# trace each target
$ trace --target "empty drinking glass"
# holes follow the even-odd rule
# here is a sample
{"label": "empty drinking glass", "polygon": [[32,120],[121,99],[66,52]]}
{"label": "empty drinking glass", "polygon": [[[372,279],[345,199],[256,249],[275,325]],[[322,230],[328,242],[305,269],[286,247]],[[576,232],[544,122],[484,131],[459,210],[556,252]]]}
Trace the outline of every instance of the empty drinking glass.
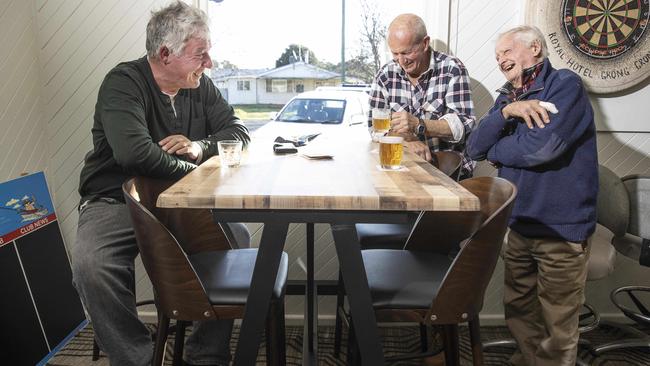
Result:
{"label": "empty drinking glass", "polygon": [[236,167],[240,165],[242,150],[242,141],[234,140],[223,140],[217,142],[218,147],[218,151],[222,167]]}

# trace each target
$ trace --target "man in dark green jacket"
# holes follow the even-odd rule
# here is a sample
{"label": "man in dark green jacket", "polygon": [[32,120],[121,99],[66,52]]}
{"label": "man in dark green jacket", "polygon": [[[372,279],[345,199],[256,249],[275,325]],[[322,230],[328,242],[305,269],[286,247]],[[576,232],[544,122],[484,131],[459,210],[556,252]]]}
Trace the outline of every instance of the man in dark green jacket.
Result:
{"label": "man in dark green jacket", "polygon": [[[208,53],[211,47],[207,16],[199,9],[177,2],[153,14],[147,26],[146,57],[117,65],[106,76],[99,90],[92,131],[94,149],[87,154],[81,174],[79,191],[81,196],[77,240],[72,255],[74,283],[92,321],[97,340],[112,365],[129,366],[142,366],[151,364],[152,354],[151,337],[136,313],[134,287],[134,261],[138,251],[130,218],[121,191],[121,185],[129,177],[135,175],[169,179],[179,179],[209,157],[217,153],[217,141],[227,139],[249,142],[248,131],[203,71],[213,66]],[[193,334],[188,338],[185,355],[186,363],[201,365],[228,364],[230,358],[229,343],[232,321],[208,321],[195,324]]]}

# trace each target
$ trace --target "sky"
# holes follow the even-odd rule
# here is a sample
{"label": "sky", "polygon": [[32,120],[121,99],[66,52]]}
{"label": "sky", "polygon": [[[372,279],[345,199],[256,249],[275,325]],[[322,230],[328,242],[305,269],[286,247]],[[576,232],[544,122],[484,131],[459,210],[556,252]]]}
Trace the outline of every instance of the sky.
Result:
{"label": "sky", "polygon": [[[341,61],[341,20],[342,0],[224,0],[220,3],[209,2],[209,16],[211,21],[212,43],[212,59],[220,62],[227,60],[241,69],[248,68],[274,68],[276,61],[291,43],[300,44],[309,48],[319,60],[337,63]],[[361,35],[360,0],[345,0],[346,50],[346,60],[354,57],[358,52]],[[375,4],[382,14],[382,20],[386,26],[398,14],[408,12],[420,12],[422,8],[422,0],[366,0]]]}

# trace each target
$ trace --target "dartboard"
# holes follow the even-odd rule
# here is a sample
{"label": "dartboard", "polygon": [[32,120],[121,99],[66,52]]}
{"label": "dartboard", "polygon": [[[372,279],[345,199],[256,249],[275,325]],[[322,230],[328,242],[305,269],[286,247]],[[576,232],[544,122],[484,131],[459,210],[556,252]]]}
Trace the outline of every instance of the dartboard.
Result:
{"label": "dartboard", "polygon": [[634,47],[637,42],[641,39],[647,27],[650,14],[648,0],[564,0],[562,8],[563,16],[564,31],[574,47],[587,56],[600,59],[608,59],[617,57]]}

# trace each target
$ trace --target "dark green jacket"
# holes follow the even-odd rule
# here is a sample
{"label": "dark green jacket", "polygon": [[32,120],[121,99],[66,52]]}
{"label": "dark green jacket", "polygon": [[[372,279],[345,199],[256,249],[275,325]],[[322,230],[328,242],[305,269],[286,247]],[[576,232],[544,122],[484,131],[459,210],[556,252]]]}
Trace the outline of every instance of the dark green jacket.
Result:
{"label": "dark green jacket", "polygon": [[80,175],[80,188],[81,202],[107,196],[124,202],[120,186],[128,177],[138,175],[159,178],[178,179],[195,168],[195,164],[181,157],[164,152],[157,142],[170,135],[181,134],[201,144],[203,161],[217,153],[217,141],[227,139],[242,140],[246,145],[250,140],[247,128],[234,116],[234,112],[207,76],[203,75],[199,87],[195,89],[180,89],[174,100],[175,115],[169,97],[161,92],[155,81],[148,60],[144,57],[134,61],[120,63],[107,74],[99,90],[92,129],[93,149],[85,156],[85,163]]}

